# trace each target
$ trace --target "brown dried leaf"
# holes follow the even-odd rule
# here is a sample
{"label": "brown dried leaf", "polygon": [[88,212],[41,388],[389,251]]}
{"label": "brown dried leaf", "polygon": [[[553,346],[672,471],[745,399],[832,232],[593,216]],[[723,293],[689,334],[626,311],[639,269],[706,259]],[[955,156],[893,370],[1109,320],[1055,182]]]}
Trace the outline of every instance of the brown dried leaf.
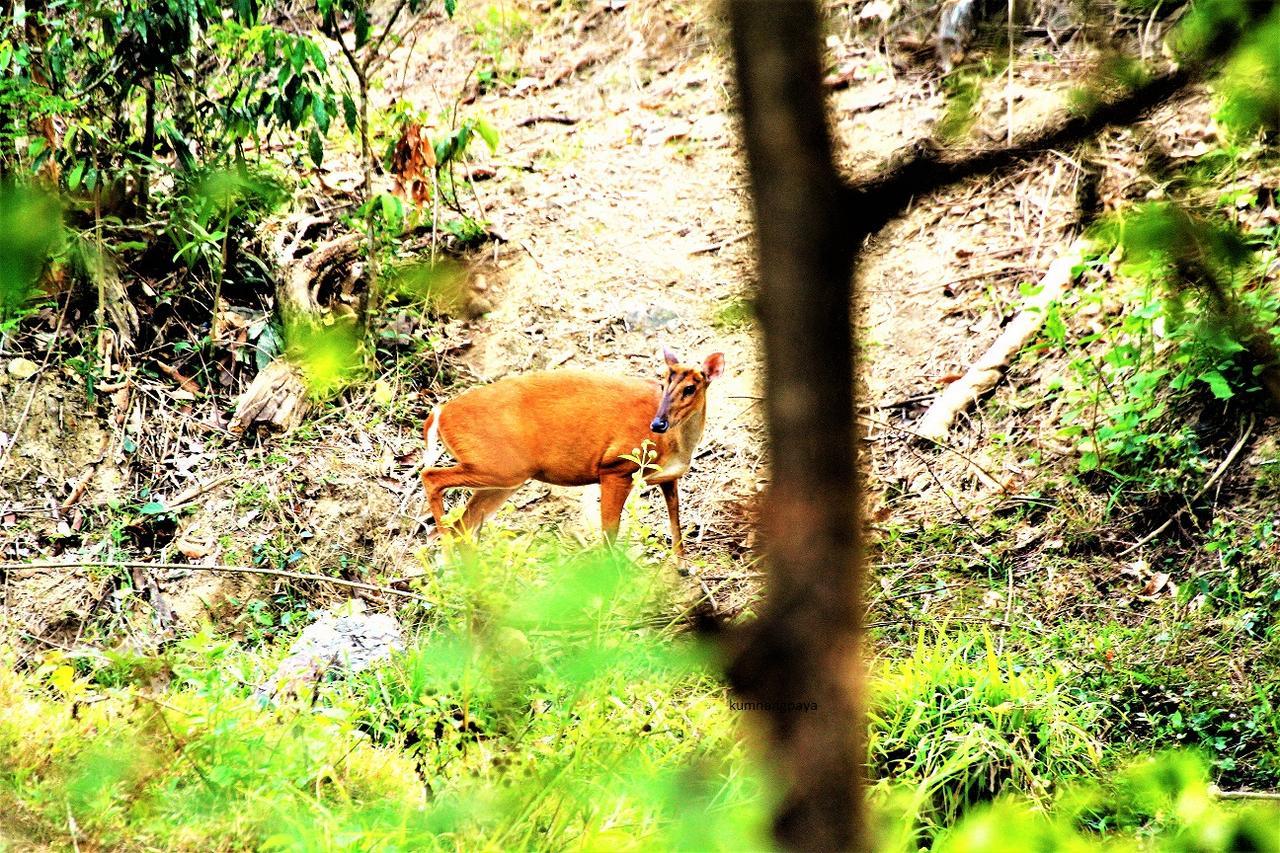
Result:
{"label": "brown dried leaf", "polygon": [[395,178],[393,193],[420,206],[431,199],[431,173],[437,164],[434,149],[428,136],[420,124],[411,122],[406,125],[394,148],[391,160],[391,170]]}
{"label": "brown dried leaf", "polygon": [[1170,578],[1169,574],[1162,572],[1155,572],[1139,594],[1143,596],[1154,596],[1162,590],[1168,585]]}
{"label": "brown dried leaf", "polygon": [[192,396],[188,397],[183,397],[183,399],[194,399],[194,395],[200,391],[199,385],[190,377],[185,376],[176,368],[156,359],[155,363],[158,369],[165,375],[177,382],[182,391],[188,392]]}

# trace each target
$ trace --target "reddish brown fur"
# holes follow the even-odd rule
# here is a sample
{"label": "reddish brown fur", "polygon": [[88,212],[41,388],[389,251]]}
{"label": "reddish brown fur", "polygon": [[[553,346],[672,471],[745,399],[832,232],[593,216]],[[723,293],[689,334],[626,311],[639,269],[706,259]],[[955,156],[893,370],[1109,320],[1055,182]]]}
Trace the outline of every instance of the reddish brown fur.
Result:
{"label": "reddish brown fur", "polygon": [[[426,469],[422,475],[427,501],[438,526],[443,514],[443,491],[462,486],[475,490],[463,514],[462,527],[474,530],[520,486],[532,479],[563,486],[601,485],[602,528],[610,541],[615,536],[637,464],[622,458],[649,440],[656,455],[646,480],[661,486],[668,507],[675,553],[682,555],[676,482],[686,468],[705,419],[707,385],[722,370],[723,358],[717,353],[700,366],[681,365],[667,352],[668,372],[665,384],[632,378],[610,377],[583,371],[538,372],[505,379],[467,391],[438,408],[424,424],[425,437],[436,422],[440,439],[458,463],[451,467]],[[652,432],[651,423],[660,411],[666,415],[670,427],[663,433]],[[686,398],[684,388],[695,388]]]}

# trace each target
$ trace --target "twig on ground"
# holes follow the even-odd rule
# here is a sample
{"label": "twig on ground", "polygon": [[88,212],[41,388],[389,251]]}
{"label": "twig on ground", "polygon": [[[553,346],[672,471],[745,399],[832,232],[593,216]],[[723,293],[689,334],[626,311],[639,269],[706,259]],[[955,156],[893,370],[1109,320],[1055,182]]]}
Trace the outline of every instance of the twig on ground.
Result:
{"label": "twig on ground", "polygon": [[515,126],[521,128],[532,126],[539,123],[551,123],[565,125],[575,125],[580,119],[564,115],[536,115],[524,118],[517,122]]}
{"label": "twig on ground", "polygon": [[905,616],[901,618],[875,621],[866,623],[865,628],[889,627],[905,624],[916,624],[927,621],[934,623],[958,622],[973,624],[985,624],[1000,628],[1025,630],[1038,636],[1047,636],[1047,632],[1031,625],[1011,623],[1001,619],[985,617],[971,617],[951,615],[943,617],[932,617],[927,620],[921,617]]}
{"label": "twig on ground", "polygon": [[242,472],[237,472],[210,481],[206,483],[194,485],[173,498],[167,505],[170,510],[176,509],[197,497],[232,481],[243,477]]}
{"label": "twig on ground", "polygon": [[749,230],[719,242],[699,247],[692,250],[688,253],[690,256],[715,252],[751,237],[754,232]]}
{"label": "twig on ground", "polygon": [[1280,801],[1280,792],[1248,791],[1223,791],[1211,785],[1210,792],[1213,797],[1224,800],[1259,800]]}
{"label": "twig on ground", "polygon": [[6,572],[27,571],[41,571],[95,567],[114,568],[130,568],[181,569],[193,571],[253,574],[316,582],[409,598],[428,604],[433,603],[424,596],[408,591],[375,584],[348,580],[324,575],[258,567],[231,565],[203,565],[167,562],[87,560],[81,561],[37,561],[29,563],[0,562],[0,569]]}
{"label": "twig on ground", "polygon": [[1007,487],[1002,483],[988,470],[964,453],[947,442],[924,435],[911,429],[859,413],[858,418],[874,425],[922,440],[932,444],[939,449],[945,450],[957,456],[966,462],[988,481],[988,485],[994,486],[1007,496],[1011,496]]}
{"label": "twig on ground", "polygon": [[[1193,504],[1203,496],[1225,472],[1236,458],[1253,431],[1255,423],[1255,416],[1251,414],[1248,423],[1227,455],[1197,493],[1188,501],[1188,505]],[[1174,513],[1161,525],[1118,554],[1117,557],[1124,557],[1146,544],[1158,536],[1171,526],[1186,510],[1185,506]]]}

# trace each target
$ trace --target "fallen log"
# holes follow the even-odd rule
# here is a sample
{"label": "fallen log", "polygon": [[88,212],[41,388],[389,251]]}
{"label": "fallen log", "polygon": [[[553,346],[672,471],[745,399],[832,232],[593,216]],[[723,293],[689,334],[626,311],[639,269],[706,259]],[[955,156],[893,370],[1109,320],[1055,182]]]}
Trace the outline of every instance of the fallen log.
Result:
{"label": "fallen log", "polygon": [[945,440],[957,416],[990,390],[1000,381],[1013,359],[1038,333],[1044,322],[1047,309],[1058,300],[1073,281],[1073,269],[1079,265],[1089,244],[1083,237],[1075,241],[1066,252],[1054,261],[1039,282],[1039,290],[1024,302],[1019,312],[983,354],[962,377],[948,385],[921,417],[914,431],[927,440],[940,443]]}
{"label": "fallen log", "polygon": [[[327,242],[300,258],[281,258],[278,263],[282,270],[276,296],[276,315],[286,329],[305,323],[317,327],[338,321],[350,322],[362,319],[369,300],[360,257],[361,236],[353,233]],[[269,362],[238,399],[228,428],[238,436],[250,430],[260,434],[284,434],[297,427],[310,410],[312,403],[305,374],[294,353],[286,351]],[[298,241],[293,241],[287,251],[291,254]]]}

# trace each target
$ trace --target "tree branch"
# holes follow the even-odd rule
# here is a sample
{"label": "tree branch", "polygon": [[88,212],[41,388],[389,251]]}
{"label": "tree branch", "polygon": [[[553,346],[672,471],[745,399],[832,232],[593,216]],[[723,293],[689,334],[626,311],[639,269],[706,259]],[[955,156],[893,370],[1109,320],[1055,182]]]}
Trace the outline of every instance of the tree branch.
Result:
{"label": "tree branch", "polygon": [[1158,76],[1086,114],[1075,115],[1011,146],[989,149],[959,158],[949,157],[937,147],[918,143],[910,154],[884,172],[846,185],[844,203],[846,217],[854,221],[858,232],[865,234],[874,233],[902,213],[914,198],[927,195],[972,177],[993,175],[1054,149],[1066,148],[1089,139],[1108,127],[1132,123],[1181,94],[1192,84],[1200,80],[1200,76],[1186,69],[1178,69]]}
{"label": "tree branch", "polygon": [[1087,113],[1077,114],[1009,146],[985,150],[963,157],[948,157],[934,145],[918,143],[913,152],[881,174],[847,184],[844,189],[845,218],[853,223],[858,241],[875,232],[904,211],[913,198],[932,193],[971,177],[996,175],[1014,165],[1054,149],[1066,148],[1089,139],[1108,127],[1134,123],[1207,77],[1220,59],[1233,51],[1255,24],[1268,16],[1276,5],[1275,0],[1242,4],[1240,19],[1219,21],[1205,44],[1188,45],[1182,66],[1147,79],[1116,98],[1105,101]]}

